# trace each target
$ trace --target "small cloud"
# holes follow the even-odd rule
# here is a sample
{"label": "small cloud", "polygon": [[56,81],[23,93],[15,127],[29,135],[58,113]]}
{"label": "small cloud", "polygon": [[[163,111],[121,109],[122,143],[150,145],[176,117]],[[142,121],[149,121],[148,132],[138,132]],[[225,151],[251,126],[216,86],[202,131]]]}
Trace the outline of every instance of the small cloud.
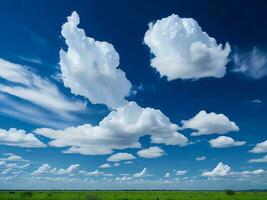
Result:
{"label": "small cloud", "polygon": [[212,171],[203,172],[202,175],[203,176],[211,177],[220,176],[225,176],[230,174],[231,170],[231,169],[228,165],[224,165],[221,161]]}
{"label": "small cloud", "polygon": [[204,156],[199,156],[201,157],[196,157],[196,160],[199,161],[203,161],[207,158]]}
{"label": "small cloud", "polygon": [[267,155],[264,156],[264,157],[256,159],[251,159],[247,162],[254,163],[267,163]]}
{"label": "small cloud", "polygon": [[262,169],[256,169],[258,170],[254,170],[250,171],[248,170],[240,172],[233,172],[230,174],[235,175],[241,175],[245,176],[252,175],[260,175],[266,172]]}
{"label": "small cloud", "polygon": [[50,173],[51,169],[50,165],[46,163],[41,166],[36,170],[32,172],[32,175],[38,175],[43,174]]}
{"label": "small cloud", "polygon": [[14,155],[12,155],[8,157],[7,160],[10,161],[23,161],[24,159],[20,156]]}
{"label": "small cloud", "polygon": [[137,178],[148,176],[147,168],[144,168],[142,171],[135,174],[133,176]]}
{"label": "small cloud", "polygon": [[267,59],[266,55],[262,52],[256,47],[254,47],[252,51],[244,53],[235,53],[233,57],[233,59],[235,66],[233,69],[233,72],[240,73],[244,74],[246,77],[253,79],[260,79],[266,76],[267,74]]}
{"label": "small cloud", "polygon": [[149,148],[138,151],[137,153],[139,157],[148,158],[157,158],[163,156],[165,154],[164,149],[163,151],[160,147],[154,146],[153,147],[149,147]]}
{"label": "small cloud", "polygon": [[108,161],[113,162],[117,162],[125,160],[132,160],[137,158],[131,154],[127,153],[117,153],[115,154],[110,156],[107,160]]}
{"label": "small cloud", "polygon": [[267,151],[267,140],[266,140],[262,142],[257,144],[256,145],[252,150],[249,151],[252,153],[266,153]]}
{"label": "small cloud", "polygon": [[110,164],[106,163],[107,164],[103,164],[98,167],[100,168],[110,168],[112,166]]}
{"label": "small cloud", "polygon": [[32,175],[39,175],[48,174],[52,174],[65,175],[63,174],[72,175],[79,171],[78,170],[80,166],[79,164],[75,164],[71,165],[67,168],[66,169],[60,168],[61,169],[54,168],[50,168],[52,167],[48,164],[46,163],[42,165],[38,168],[38,169],[32,172]]}
{"label": "small cloud", "polygon": [[132,179],[132,177],[128,176],[124,176],[122,177],[118,177],[114,180],[119,181],[128,181]]}
{"label": "small cloud", "polygon": [[177,170],[176,173],[177,176],[181,176],[185,175],[188,171],[186,170]]}
{"label": "small cloud", "polygon": [[182,128],[185,129],[190,129],[197,130],[190,135],[195,136],[206,135],[217,134],[225,134],[232,131],[239,131],[239,127],[232,121],[230,121],[228,117],[223,114],[218,114],[213,112],[209,113],[208,113],[204,110],[202,110],[196,115],[192,118],[188,120],[183,120],[181,123],[183,124]]}
{"label": "small cloud", "polygon": [[258,99],[255,99],[250,101],[252,103],[259,104],[263,103],[263,101]]}
{"label": "small cloud", "polygon": [[99,176],[104,175],[104,172],[98,171],[97,169],[95,170],[87,173],[89,174],[86,175],[91,176]]}
{"label": "small cloud", "polygon": [[124,164],[133,164],[133,162],[131,161],[125,161]]}
{"label": "small cloud", "polygon": [[164,176],[164,178],[169,178],[170,177],[170,173],[168,171]]}
{"label": "small cloud", "polygon": [[227,148],[237,146],[241,146],[246,144],[246,141],[235,141],[233,138],[225,136],[219,136],[219,137],[215,139],[211,139],[209,142],[212,148]]}
{"label": "small cloud", "polygon": [[120,166],[120,163],[114,163],[113,166],[116,167]]}
{"label": "small cloud", "polygon": [[130,96],[135,96],[139,93],[137,92],[144,91],[144,85],[142,83],[138,86],[132,86],[131,93],[130,91]]}
{"label": "small cloud", "polygon": [[44,61],[37,57],[33,57],[19,56],[20,59],[24,61],[40,65],[45,65]]}

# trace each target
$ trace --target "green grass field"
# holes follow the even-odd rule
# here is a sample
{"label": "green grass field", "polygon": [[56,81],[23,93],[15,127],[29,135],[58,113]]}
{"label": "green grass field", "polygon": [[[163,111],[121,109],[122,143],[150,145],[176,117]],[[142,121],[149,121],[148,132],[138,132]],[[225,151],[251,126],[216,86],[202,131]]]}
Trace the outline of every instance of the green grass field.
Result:
{"label": "green grass field", "polygon": [[5,192],[0,192],[0,200],[229,200],[267,200],[267,192],[235,192],[235,194],[227,194],[224,192],[199,192],[169,191],[90,191],[83,192],[65,191],[54,191],[56,192],[48,191],[32,191],[34,192],[26,191],[17,191],[15,192],[9,191]]}

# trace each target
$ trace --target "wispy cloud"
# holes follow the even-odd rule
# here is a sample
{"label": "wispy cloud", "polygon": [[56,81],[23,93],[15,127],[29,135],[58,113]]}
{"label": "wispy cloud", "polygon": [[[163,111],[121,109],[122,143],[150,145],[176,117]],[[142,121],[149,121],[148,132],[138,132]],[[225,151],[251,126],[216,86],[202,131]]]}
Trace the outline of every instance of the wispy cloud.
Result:
{"label": "wispy cloud", "polygon": [[241,53],[237,52],[233,55],[233,61],[235,65],[234,69],[233,67],[233,72],[240,73],[241,73],[248,77],[248,78],[255,79],[260,79],[266,76],[267,74],[267,58],[266,54],[261,51],[256,47],[255,47],[250,51],[245,53]]}
{"label": "wispy cloud", "polygon": [[[83,111],[86,109],[86,104],[80,100],[70,97],[59,91],[58,86],[56,85],[48,79],[40,76],[31,68],[18,64],[16,64],[0,58],[0,64],[1,68],[0,75],[0,100],[3,102],[0,106],[0,112],[7,115],[15,117],[21,120],[28,121],[39,124],[43,124],[52,125],[52,127],[60,127],[60,121],[74,121],[75,117],[75,113]],[[59,126],[56,126],[56,119],[59,119]]]}

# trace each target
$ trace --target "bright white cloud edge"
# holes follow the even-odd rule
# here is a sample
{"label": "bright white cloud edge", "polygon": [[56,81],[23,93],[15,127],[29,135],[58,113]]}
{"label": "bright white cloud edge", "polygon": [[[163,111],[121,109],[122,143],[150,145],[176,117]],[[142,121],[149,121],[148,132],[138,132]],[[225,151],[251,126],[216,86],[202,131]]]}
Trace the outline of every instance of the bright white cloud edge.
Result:
{"label": "bright white cloud edge", "polygon": [[149,23],[149,28],[146,32],[144,38],[144,43],[149,47],[151,52],[155,57],[151,59],[151,66],[155,68],[159,72],[161,76],[166,76],[169,81],[180,78],[181,79],[197,79],[207,77],[211,77],[220,78],[224,76],[226,72],[226,65],[228,62],[228,56],[231,50],[230,46],[227,42],[223,48],[223,44],[217,44],[216,40],[203,31],[202,30],[197,21],[191,18],[181,18],[177,15],[173,14],[171,16],[158,20],[154,23]]}
{"label": "bright white cloud edge", "polygon": [[122,70],[118,68],[119,64],[119,55],[111,43],[97,41],[92,38],[86,36],[84,30],[77,27],[80,21],[79,16],[75,11],[67,18],[67,22],[63,24],[61,33],[65,40],[68,47],[67,51],[61,50],[60,53],[60,67],[64,85],[69,88],[73,94],[83,96],[89,99],[92,104],[104,104],[111,108],[116,108],[125,104],[126,102],[125,97],[130,94],[131,85],[130,81],[126,78],[125,74]]}
{"label": "bright white cloud edge", "polygon": [[182,128],[185,129],[192,129],[197,131],[192,132],[192,136],[208,135],[215,134],[226,134],[226,133],[234,131],[234,132],[239,131],[239,127],[232,121],[230,121],[228,117],[223,114],[219,114],[212,112],[209,113],[203,110],[196,115],[192,118],[188,120],[183,120],[181,123],[183,124]]}

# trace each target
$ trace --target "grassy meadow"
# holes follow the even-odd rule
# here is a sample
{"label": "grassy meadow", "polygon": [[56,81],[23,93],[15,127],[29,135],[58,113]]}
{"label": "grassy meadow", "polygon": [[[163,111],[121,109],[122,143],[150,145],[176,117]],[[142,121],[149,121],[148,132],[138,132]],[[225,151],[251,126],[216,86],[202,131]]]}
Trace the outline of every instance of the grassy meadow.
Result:
{"label": "grassy meadow", "polygon": [[31,191],[2,191],[0,194],[0,200],[229,200],[267,200],[267,192],[237,192],[228,194],[222,191],[222,192],[191,191],[185,192],[187,191]]}

